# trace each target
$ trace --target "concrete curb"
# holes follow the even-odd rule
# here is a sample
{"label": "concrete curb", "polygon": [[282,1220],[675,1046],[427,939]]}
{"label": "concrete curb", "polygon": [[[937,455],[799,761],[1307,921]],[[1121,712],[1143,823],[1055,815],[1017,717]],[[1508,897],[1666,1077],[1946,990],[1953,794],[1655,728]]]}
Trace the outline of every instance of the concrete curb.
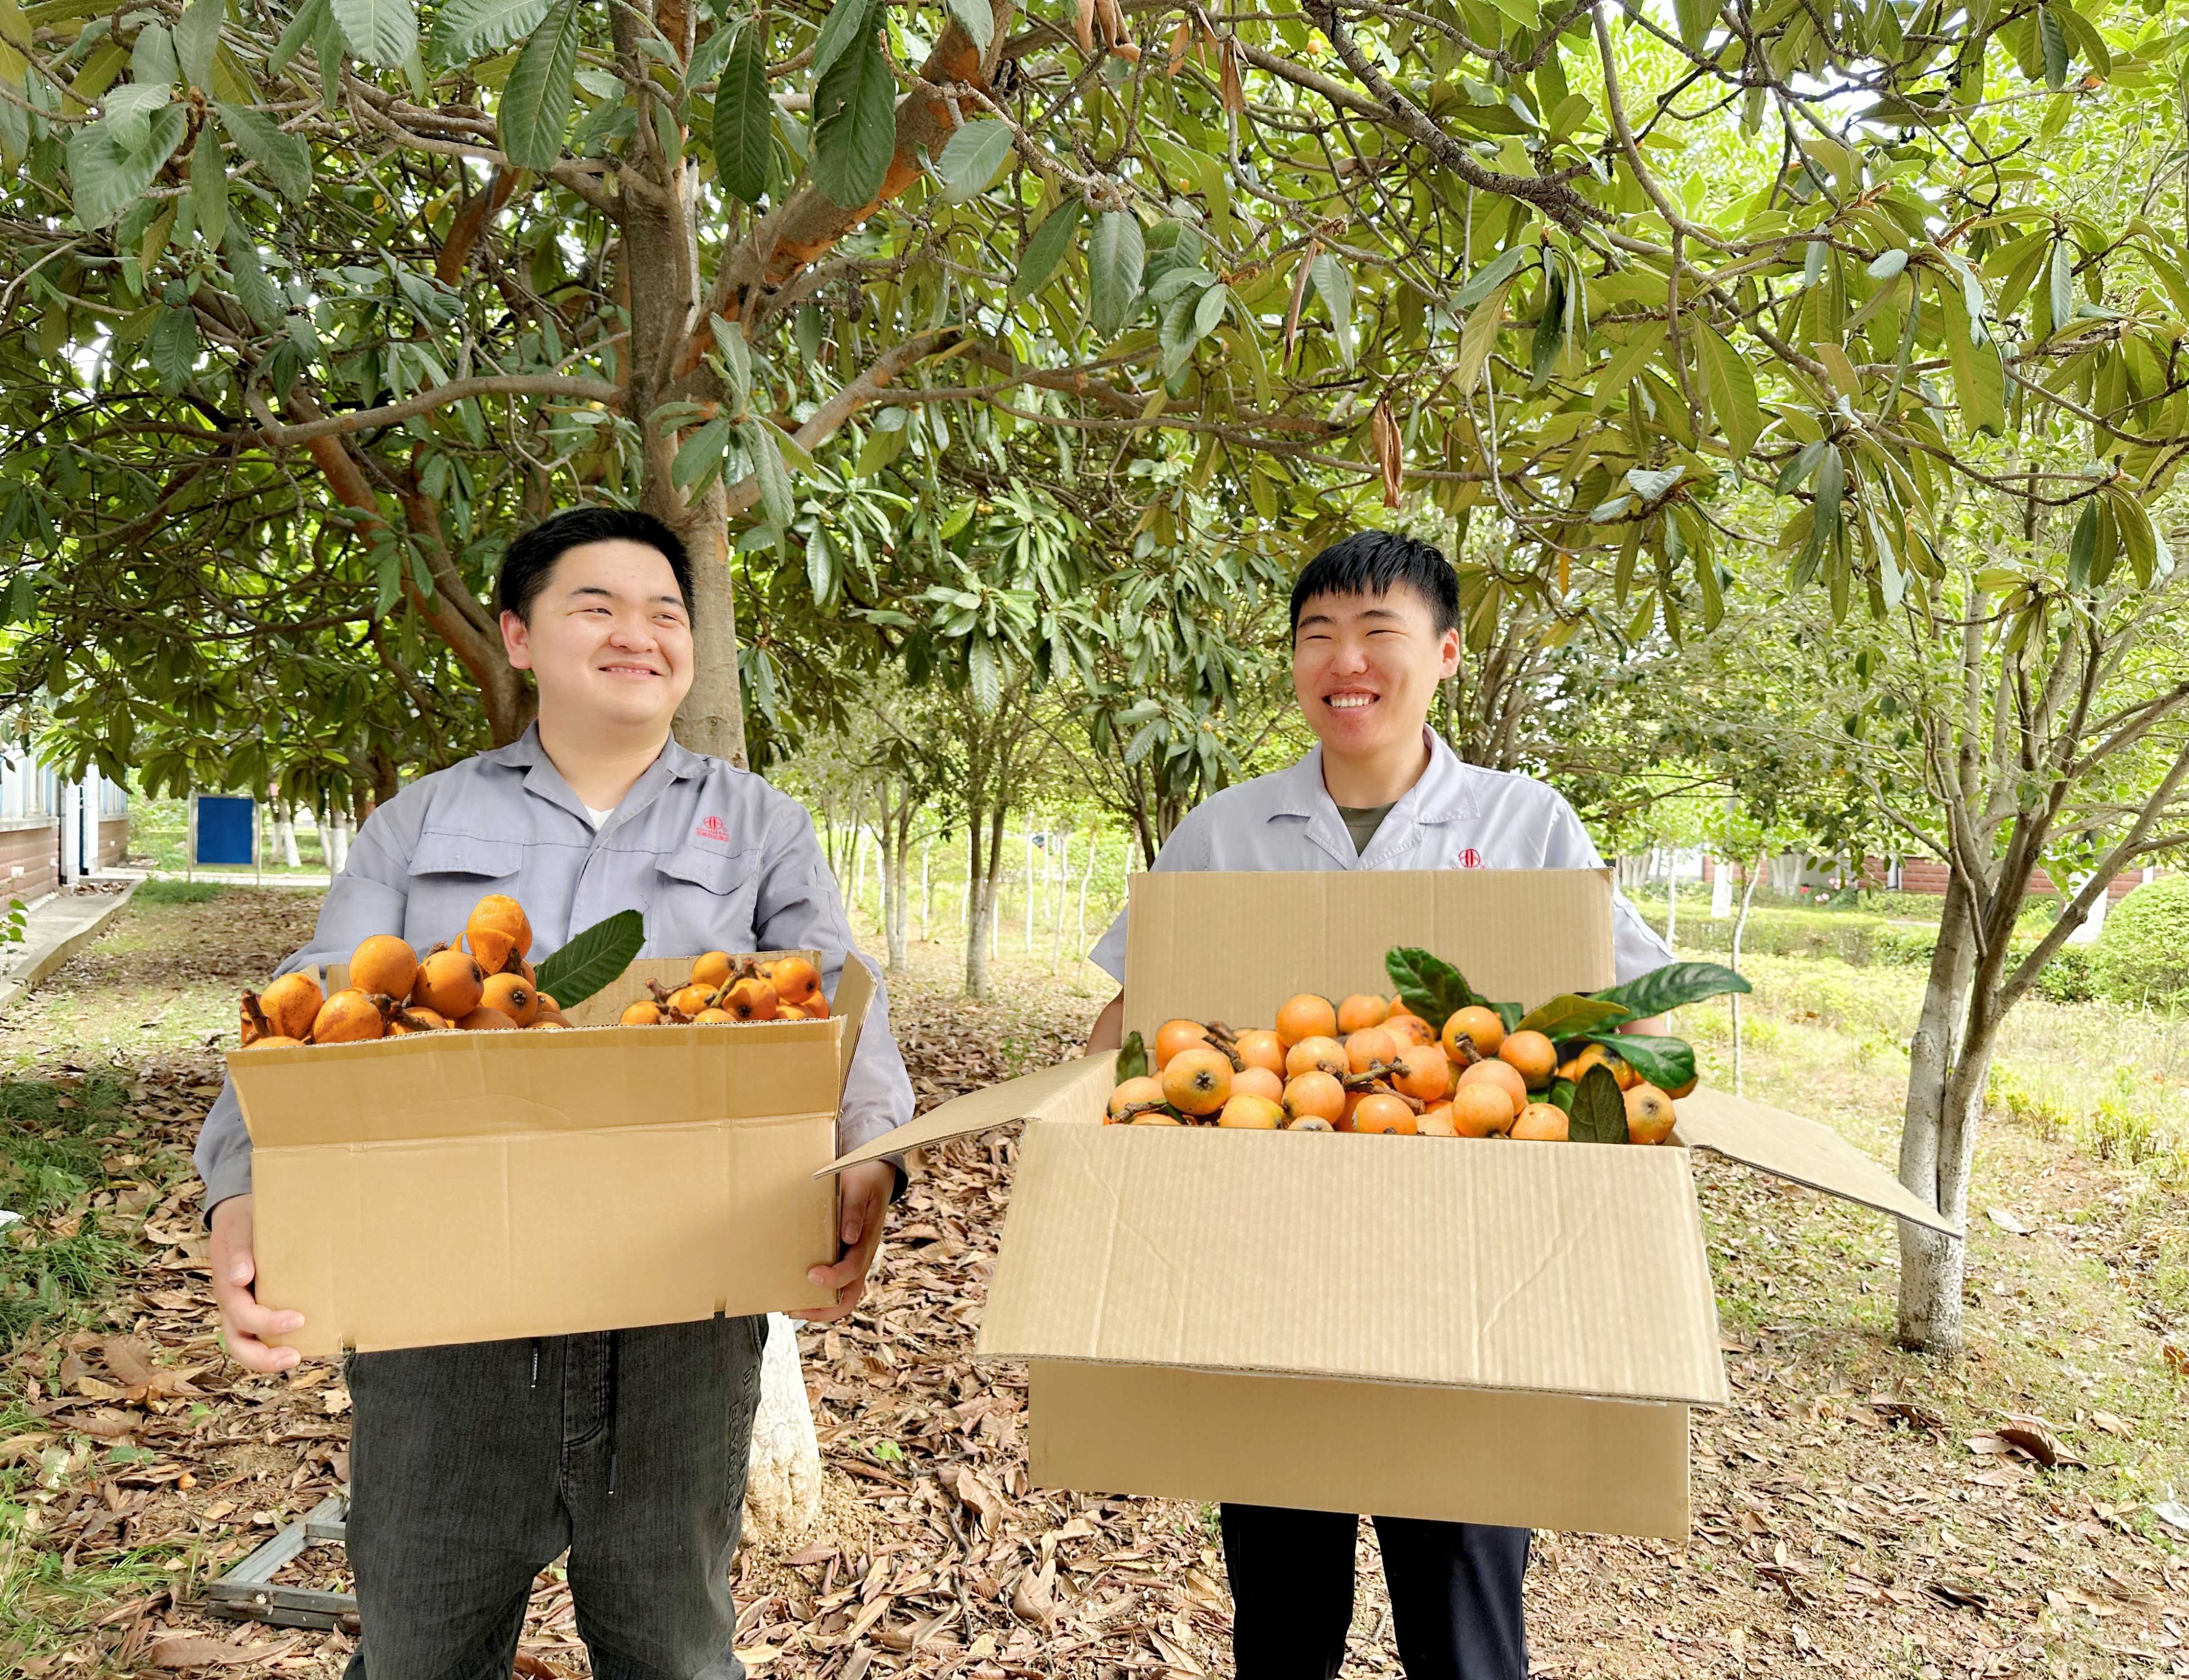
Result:
{"label": "concrete curb", "polygon": [[113,895],[97,914],[82,924],[60,935],[42,948],[33,945],[25,952],[30,965],[0,982],[0,1014],[6,1010],[95,938],[133,897],[137,883],[133,882],[120,893]]}

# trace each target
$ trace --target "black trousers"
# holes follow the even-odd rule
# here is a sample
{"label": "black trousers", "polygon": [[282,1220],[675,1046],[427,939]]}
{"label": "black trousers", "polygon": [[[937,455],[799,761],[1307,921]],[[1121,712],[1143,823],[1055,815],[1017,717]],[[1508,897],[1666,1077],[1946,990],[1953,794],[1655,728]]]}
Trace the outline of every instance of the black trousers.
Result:
{"label": "black trousers", "polygon": [[[1397,1647],[1408,1680],[1526,1680],[1528,1668],[1521,1598],[1530,1535],[1526,1529],[1378,1517],[1375,1520],[1390,1597]],[[1226,1568],[1234,1601],[1233,1643],[1237,1680],[1337,1680],[1353,1614],[1357,1515],[1225,1503],[1220,1509]]]}
{"label": "black trousers", "polygon": [[745,1680],[735,1643],[728,1570],[737,1545],[766,1324],[754,1316],[591,1334],[358,1355],[350,1364],[354,1423],[347,1549],[354,1570],[363,1633],[345,1680],[509,1680],[535,1575],[566,1550],[578,1630],[587,1645],[595,1680]]}

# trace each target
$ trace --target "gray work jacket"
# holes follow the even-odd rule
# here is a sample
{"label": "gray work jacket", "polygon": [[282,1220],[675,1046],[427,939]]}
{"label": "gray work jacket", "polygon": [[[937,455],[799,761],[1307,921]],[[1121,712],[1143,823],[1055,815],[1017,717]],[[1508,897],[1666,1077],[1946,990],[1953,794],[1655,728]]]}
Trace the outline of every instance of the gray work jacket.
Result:
{"label": "gray work jacket", "polygon": [[[518,898],[535,932],[529,958],[536,964],[576,933],[625,908],[642,912],[648,956],[687,957],[711,950],[813,949],[820,953],[823,988],[833,998],[846,959],[855,956],[874,972],[876,992],[848,1078],[839,1123],[839,1148],[848,1152],[911,1119],[914,1100],[875,964],[857,951],[838,890],[804,806],[752,773],[669,742],[597,832],[532,730],[515,742],[419,779],[374,813],[358,832],[345,868],[327,892],[311,943],[281,965],[280,973],[342,961],[369,935],[398,933],[419,950],[457,936],[478,899],[493,891]],[[224,1085],[203,1127],[194,1157],[212,1206],[251,1189],[251,1144],[232,1086]]]}
{"label": "gray work jacket", "polygon": [[[1323,780],[1320,744],[1292,766],[1221,790],[1188,812],[1162,846],[1153,866],[1156,870],[1257,871],[1575,868],[1600,868],[1604,862],[1570,806],[1554,789],[1530,777],[1466,764],[1434,731],[1424,731],[1431,760],[1420,778],[1389,812],[1365,851],[1359,853]],[[1624,896],[1614,891],[1614,933],[1617,980],[1622,984],[1675,960],[1672,953]],[[1123,982],[1128,914],[1122,911],[1090,953],[1091,961]]]}

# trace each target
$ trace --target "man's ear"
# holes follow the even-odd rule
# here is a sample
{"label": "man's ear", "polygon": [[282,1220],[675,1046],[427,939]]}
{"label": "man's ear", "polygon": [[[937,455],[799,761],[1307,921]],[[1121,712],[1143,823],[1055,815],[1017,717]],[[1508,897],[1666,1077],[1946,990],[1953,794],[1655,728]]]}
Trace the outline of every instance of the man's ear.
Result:
{"label": "man's ear", "polygon": [[500,626],[503,637],[506,658],[512,669],[522,670],[529,669],[529,627],[523,618],[512,611],[504,610],[500,616]]}
{"label": "man's ear", "polygon": [[1440,646],[1440,679],[1447,679],[1456,675],[1461,651],[1461,633],[1456,626],[1443,632]]}

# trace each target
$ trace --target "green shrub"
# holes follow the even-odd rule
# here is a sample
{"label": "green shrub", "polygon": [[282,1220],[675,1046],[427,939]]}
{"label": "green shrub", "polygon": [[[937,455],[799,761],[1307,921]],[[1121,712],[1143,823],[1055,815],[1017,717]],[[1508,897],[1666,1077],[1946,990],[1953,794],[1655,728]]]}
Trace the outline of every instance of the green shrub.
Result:
{"label": "green shrub", "polygon": [[2090,1002],[2097,997],[2093,970],[2093,947],[2088,945],[2066,944],[2058,950],[2038,977],[2033,988],[2039,995],[2052,1002],[2067,1004]]}
{"label": "green shrub", "polygon": [[2123,1004],[2162,1007],[2177,1004],[2189,991],[2189,876],[2175,876],[2144,884],[2126,896],[2112,911],[2089,959],[2090,983],[2096,995]]}
{"label": "green shrub", "polygon": [[221,896],[226,889],[219,882],[153,878],[142,881],[133,896],[137,902],[160,904],[193,904],[208,902]]}

